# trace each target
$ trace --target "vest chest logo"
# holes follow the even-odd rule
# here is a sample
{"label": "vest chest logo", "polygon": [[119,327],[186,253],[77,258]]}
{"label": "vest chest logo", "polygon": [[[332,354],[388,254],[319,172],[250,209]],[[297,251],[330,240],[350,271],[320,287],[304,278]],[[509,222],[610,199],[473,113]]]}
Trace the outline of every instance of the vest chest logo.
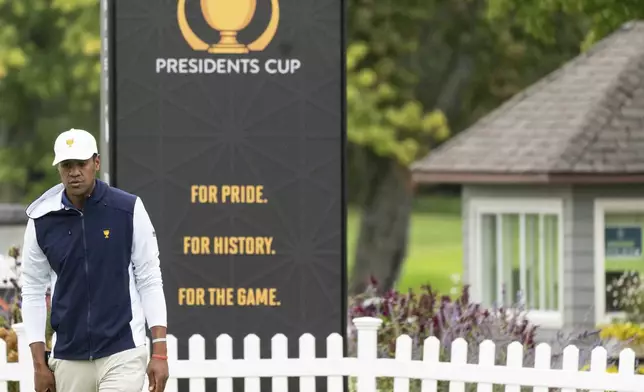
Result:
{"label": "vest chest logo", "polygon": [[104,237],[105,239],[109,239],[110,231],[109,229],[104,229],[106,230],[103,230]]}

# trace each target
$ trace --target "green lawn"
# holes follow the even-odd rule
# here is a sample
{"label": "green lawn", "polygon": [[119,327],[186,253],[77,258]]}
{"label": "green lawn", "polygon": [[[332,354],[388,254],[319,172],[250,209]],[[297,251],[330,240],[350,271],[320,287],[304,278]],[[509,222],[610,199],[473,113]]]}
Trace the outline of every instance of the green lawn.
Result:
{"label": "green lawn", "polygon": [[[416,289],[425,283],[429,283],[438,290],[447,294],[452,287],[451,274],[462,274],[462,245],[460,207],[460,198],[437,198],[433,197],[418,200],[415,204],[410,235],[409,252],[403,267],[402,277],[398,289],[405,290],[409,288]],[[355,245],[358,233],[359,213],[350,209],[348,223],[348,256],[349,272],[353,262]]]}

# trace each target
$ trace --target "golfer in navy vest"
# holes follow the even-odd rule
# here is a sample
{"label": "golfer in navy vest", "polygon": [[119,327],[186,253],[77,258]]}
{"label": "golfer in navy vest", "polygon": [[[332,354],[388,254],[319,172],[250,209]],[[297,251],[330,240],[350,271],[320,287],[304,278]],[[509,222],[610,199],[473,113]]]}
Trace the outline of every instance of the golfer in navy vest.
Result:
{"label": "golfer in navy vest", "polygon": [[[72,129],[59,135],[54,146],[55,157],[53,165],[57,167],[62,183],[52,187],[30,205],[26,211],[29,218],[24,238],[22,281],[22,312],[28,341],[33,356],[36,392],[117,392],[141,392],[147,372],[151,391],[163,391],[168,377],[166,349],[166,306],[159,263],[159,253],[155,230],[140,198],[95,179],[100,163],[95,138],[85,130]],[[55,333],[55,344],[47,361],[45,351],[46,307],[45,296],[47,287],[51,287],[51,325]],[[146,321],[152,332],[152,354],[149,360],[146,345]]]}

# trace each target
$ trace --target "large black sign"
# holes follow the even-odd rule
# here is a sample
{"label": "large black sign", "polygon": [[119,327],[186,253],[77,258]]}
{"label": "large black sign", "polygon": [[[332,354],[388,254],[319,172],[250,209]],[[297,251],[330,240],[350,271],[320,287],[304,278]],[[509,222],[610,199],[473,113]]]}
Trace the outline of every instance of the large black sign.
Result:
{"label": "large black sign", "polygon": [[110,184],[141,196],[156,228],[169,314],[169,333],[179,338],[179,358],[188,358],[187,340],[193,334],[202,334],[208,342],[207,357],[215,358],[215,338],[223,333],[233,336],[236,355],[241,358],[243,337],[253,332],[261,337],[263,356],[270,356],[270,337],[281,332],[289,337],[291,355],[297,355],[297,338],[308,331],[318,338],[318,354],[322,355],[327,334],[345,331],[345,248],[343,176],[345,135],[343,0],[261,0],[113,0],[106,3],[108,44],[106,118],[103,146],[108,152]]}

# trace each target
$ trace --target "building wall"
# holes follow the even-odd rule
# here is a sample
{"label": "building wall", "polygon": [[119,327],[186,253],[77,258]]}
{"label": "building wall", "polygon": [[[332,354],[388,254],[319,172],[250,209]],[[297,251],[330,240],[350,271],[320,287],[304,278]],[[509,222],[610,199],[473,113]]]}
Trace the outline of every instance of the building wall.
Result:
{"label": "building wall", "polygon": [[0,255],[6,255],[10,246],[16,245],[22,248],[24,232],[26,227],[27,219],[25,212],[25,206],[17,204],[12,204],[0,203]]}
{"label": "building wall", "polygon": [[572,289],[568,294],[572,307],[571,321],[581,322],[586,318],[590,318],[590,322],[594,322],[594,313],[587,315],[589,307],[594,307],[595,290],[594,277],[594,201],[598,198],[644,198],[644,183],[618,186],[574,186],[573,191],[572,220],[573,225],[572,250],[572,255],[574,262],[574,273],[570,278]]}
{"label": "building wall", "polygon": [[618,186],[575,186],[475,185],[464,185],[462,199],[464,281],[475,283],[470,273],[472,269],[469,263],[471,255],[469,225],[469,203],[474,198],[520,198],[561,197],[564,202],[563,220],[564,236],[564,275],[563,279],[564,289],[564,328],[591,328],[595,327],[594,312],[595,287],[594,282],[594,201],[598,198],[623,198],[644,197],[644,184]]}
{"label": "building wall", "polygon": [[0,255],[7,255],[8,248],[15,245],[22,248],[23,242],[23,238],[25,231],[26,225],[18,225],[14,224],[10,225],[4,225],[0,222]]}

